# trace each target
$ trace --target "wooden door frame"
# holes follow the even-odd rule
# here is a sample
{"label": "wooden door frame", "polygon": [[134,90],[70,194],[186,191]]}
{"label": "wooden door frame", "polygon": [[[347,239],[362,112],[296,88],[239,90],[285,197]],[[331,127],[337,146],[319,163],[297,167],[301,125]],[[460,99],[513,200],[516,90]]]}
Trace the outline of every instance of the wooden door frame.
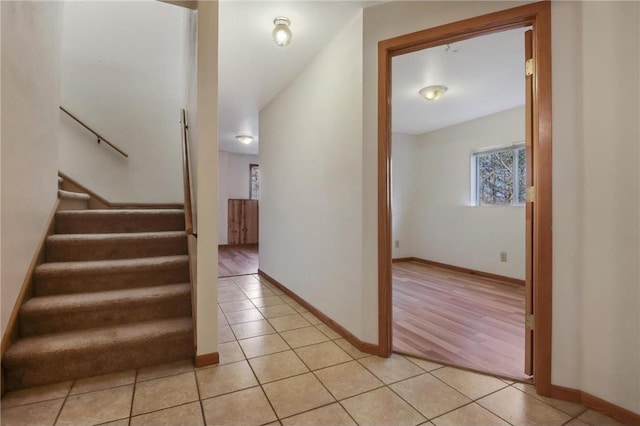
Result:
{"label": "wooden door frame", "polygon": [[379,355],[389,357],[392,351],[392,271],[391,198],[391,85],[392,57],[399,55],[505,30],[530,26],[533,30],[534,71],[535,75],[533,91],[533,144],[535,201],[533,205],[534,232],[532,246],[534,281],[534,381],[538,394],[549,395],[551,391],[552,275],[552,222],[551,67],[551,11],[550,2],[544,1],[447,24],[378,42],[378,241]]}

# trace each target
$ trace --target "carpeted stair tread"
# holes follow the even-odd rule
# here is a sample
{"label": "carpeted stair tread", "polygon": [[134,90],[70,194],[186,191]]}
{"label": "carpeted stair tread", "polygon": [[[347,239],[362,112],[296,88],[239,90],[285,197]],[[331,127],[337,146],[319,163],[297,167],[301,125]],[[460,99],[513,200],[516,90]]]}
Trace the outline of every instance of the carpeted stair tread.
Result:
{"label": "carpeted stair tread", "polygon": [[187,254],[187,240],[185,231],[161,231],[159,232],[124,233],[82,234],[55,234],[48,237],[46,241],[46,257],[48,262],[86,261],[105,259],[118,259],[152,257]]}
{"label": "carpeted stair tread", "polygon": [[59,262],[46,263],[36,267],[34,274],[35,288],[35,295],[40,296],[67,293],[79,293],[101,291],[179,283],[187,282],[189,278],[188,255],[177,255],[145,258],[107,260],[89,261]]}
{"label": "carpeted stair tread", "polygon": [[80,243],[98,241],[120,241],[127,242],[139,239],[160,239],[174,237],[186,237],[186,231],[159,231],[157,232],[123,233],[112,233],[90,234],[55,234],[47,237],[47,242],[78,242]]}
{"label": "carpeted stair tread", "polygon": [[193,336],[192,321],[190,317],[183,317],[121,325],[21,338],[7,350],[2,362],[7,375],[6,380],[9,390],[74,379],[147,366],[191,357],[193,353]]}
{"label": "carpeted stair tread", "polygon": [[159,286],[120,290],[102,292],[84,293],[65,295],[59,295],[36,297],[28,300],[22,307],[20,311],[21,314],[36,314],[48,311],[62,312],[75,311],[90,311],[101,307],[107,304],[116,305],[132,303],[143,303],[161,298],[183,295],[189,293],[189,284],[172,284]]}
{"label": "carpeted stair tread", "polygon": [[58,207],[58,211],[77,211],[86,210],[90,199],[90,195],[85,193],[67,191],[59,188],[58,193],[59,202]]}
{"label": "carpeted stair tread", "polygon": [[139,215],[155,217],[178,215],[184,220],[184,209],[153,209],[151,208],[147,209],[141,208],[139,209],[133,208],[131,209],[96,209],[80,212],[70,212],[71,215],[76,216],[116,216],[123,215],[134,216]]}
{"label": "carpeted stair tread", "polygon": [[62,198],[76,200],[87,201],[90,199],[90,195],[83,193],[73,192],[60,189],[59,188],[58,193],[59,198]]}
{"label": "carpeted stair tread", "polygon": [[188,262],[188,255],[178,255],[176,256],[166,256],[145,258],[105,260],[89,261],[57,262],[44,263],[36,268],[35,272],[38,277],[57,275],[69,275],[74,274],[87,275],[97,273],[105,273],[132,270],[141,270],[152,269],[169,264]]}
{"label": "carpeted stair tread", "polygon": [[29,300],[21,307],[20,312],[21,331],[23,336],[29,336],[41,334],[83,329],[149,320],[185,316],[191,313],[190,292],[189,283],[111,291],[35,297]]}
{"label": "carpeted stair tread", "polygon": [[105,210],[93,209],[92,210],[70,211],[61,211],[56,213],[56,233],[61,234],[88,233],[111,233],[134,232],[176,231],[185,229],[184,216],[184,210],[180,209],[109,209]]}
{"label": "carpeted stair tread", "polygon": [[192,328],[191,318],[180,318],[170,319],[96,328],[85,330],[59,333],[42,336],[26,337],[13,344],[5,355],[4,360],[8,367],[16,363],[36,361],[52,354],[58,355],[76,353],[87,351],[96,351],[123,343],[149,340],[159,336],[176,333],[191,332]]}

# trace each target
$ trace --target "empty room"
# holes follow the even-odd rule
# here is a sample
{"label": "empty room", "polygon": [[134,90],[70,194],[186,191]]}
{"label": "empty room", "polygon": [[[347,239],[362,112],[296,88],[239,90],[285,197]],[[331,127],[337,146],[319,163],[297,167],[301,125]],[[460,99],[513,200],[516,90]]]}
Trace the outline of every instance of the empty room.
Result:
{"label": "empty room", "polygon": [[523,380],[529,376],[525,371],[525,296],[526,244],[525,208],[527,157],[525,142],[525,29],[516,29],[437,46],[393,58],[392,103],[393,351]]}

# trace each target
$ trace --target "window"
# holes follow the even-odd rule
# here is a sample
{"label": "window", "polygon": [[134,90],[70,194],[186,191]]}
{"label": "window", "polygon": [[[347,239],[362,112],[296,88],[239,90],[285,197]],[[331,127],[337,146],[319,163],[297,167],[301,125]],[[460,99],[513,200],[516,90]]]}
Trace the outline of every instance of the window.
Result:
{"label": "window", "polygon": [[479,151],[473,153],[471,162],[472,172],[472,204],[479,206],[523,205],[526,200],[526,151],[523,143],[517,143],[510,146]]}
{"label": "window", "polygon": [[255,200],[259,199],[259,175],[260,177],[259,168],[259,164],[250,164],[250,199]]}

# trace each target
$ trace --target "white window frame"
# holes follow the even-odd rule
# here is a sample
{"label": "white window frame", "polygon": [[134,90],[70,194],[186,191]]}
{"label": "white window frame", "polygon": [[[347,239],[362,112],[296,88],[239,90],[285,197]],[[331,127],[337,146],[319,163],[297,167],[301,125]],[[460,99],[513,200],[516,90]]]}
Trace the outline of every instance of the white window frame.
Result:
{"label": "white window frame", "polygon": [[[525,148],[525,141],[520,141],[509,144],[490,147],[472,151],[470,158],[470,175],[471,179],[470,186],[470,203],[472,206],[485,207],[507,207],[512,206],[521,207],[525,205],[525,202],[517,202],[519,176],[518,173],[518,157],[517,152],[521,149]],[[480,205],[478,199],[479,169],[477,163],[480,156],[508,150],[512,150],[514,155],[513,170],[513,196],[510,204],[498,205],[493,206],[489,205]]]}

